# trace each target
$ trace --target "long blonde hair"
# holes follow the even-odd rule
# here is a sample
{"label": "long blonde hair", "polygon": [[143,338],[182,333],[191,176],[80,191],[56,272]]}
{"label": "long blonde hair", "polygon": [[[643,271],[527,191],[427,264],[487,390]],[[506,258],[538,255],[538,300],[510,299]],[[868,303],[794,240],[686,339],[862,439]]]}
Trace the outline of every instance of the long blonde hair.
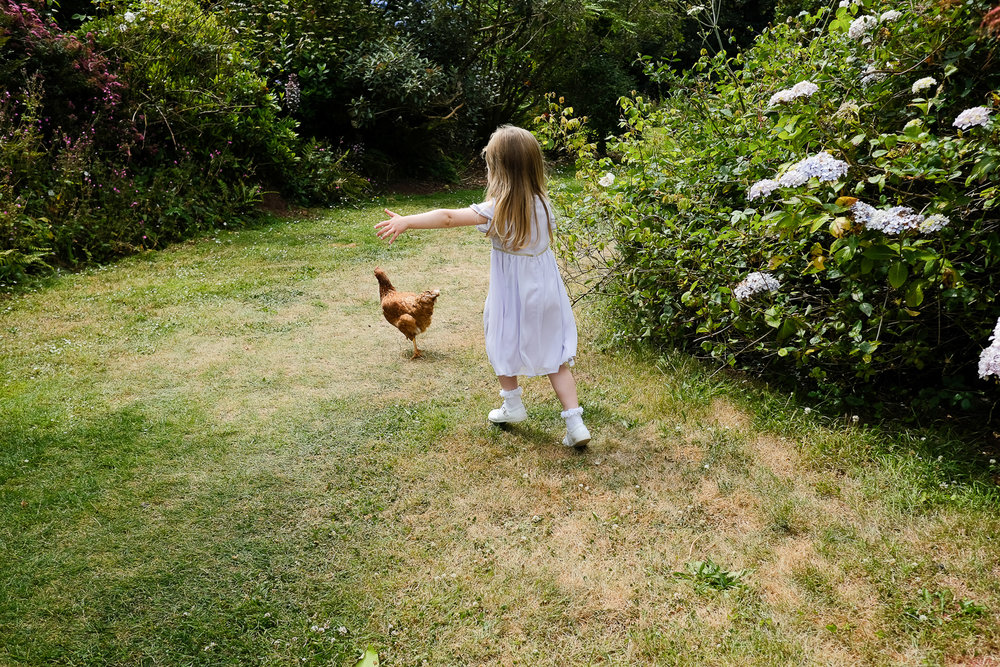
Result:
{"label": "long blonde hair", "polygon": [[[540,146],[536,138],[528,131],[512,125],[503,125],[494,132],[483,152],[487,166],[487,198],[494,201],[494,216],[487,236],[496,237],[504,247],[516,250],[523,248],[531,241],[531,233],[536,197],[547,200],[544,164]],[[546,225],[551,241],[551,223],[549,210],[546,204]]]}

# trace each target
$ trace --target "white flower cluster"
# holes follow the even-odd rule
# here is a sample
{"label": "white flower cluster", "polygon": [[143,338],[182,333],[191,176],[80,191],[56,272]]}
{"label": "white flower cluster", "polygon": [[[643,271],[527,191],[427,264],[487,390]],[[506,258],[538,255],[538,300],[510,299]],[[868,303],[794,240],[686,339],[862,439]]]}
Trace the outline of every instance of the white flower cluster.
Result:
{"label": "white flower cluster", "polygon": [[840,0],[838,7],[842,8],[849,8],[859,3],[855,0]]}
{"label": "white flower cluster", "polygon": [[603,187],[607,187],[611,186],[614,182],[615,178],[614,174],[609,172],[599,179],[598,180],[598,184]]}
{"label": "white flower cluster", "polygon": [[743,301],[758,293],[765,292],[776,292],[780,287],[780,282],[768,273],[760,272],[752,272],[734,288],[733,292],[737,301]]}
{"label": "white flower cluster", "polygon": [[993,333],[990,338],[991,344],[982,351],[979,361],[978,371],[980,378],[984,379],[991,374],[1000,378],[1000,319],[998,319]]}
{"label": "white flower cluster", "polygon": [[941,214],[932,214],[924,219],[919,225],[919,231],[922,233],[934,233],[939,231],[948,225],[950,221],[947,217]]}
{"label": "white flower cluster", "polygon": [[861,85],[866,87],[871,84],[885,79],[887,75],[885,72],[880,72],[873,64],[869,64],[862,73],[860,81]]}
{"label": "white flower cluster", "polygon": [[754,183],[749,190],[747,197],[751,201],[760,197],[766,197],[779,187],[785,187],[789,188],[802,186],[814,177],[823,182],[832,182],[847,174],[848,168],[848,163],[832,157],[829,153],[819,152],[792,165],[776,179],[763,179]]}
{"label": "white flower cluster", "polygon": [[778,180],[779,184],[784,187],[795,187],[805,184],[813,176],[822,182],[832,182],[847,174],[849,164],[833,157],[829,153],[821,152],[793,164]]}
{"label": "white flower cluster", "polygon": [[932,77],[924,77],[914,82],[911,89],[912,93],[917,93],[930,88],[937,84],[937,81]]}
{"label": "white flower cluster", "polygon": [[983,126],[989,121],[990,113],[990,109],[980,106],[964,110],[957,116],[953,123],[954,126],[964,130],[974,126]]}
{"label": "white flower cluster", "polygon": [[820,89],[815,83],[807,80],[795,84],[792,88],[781,90],[772,95],[768,104],[772,106],[778,103],[786,103],[801,97],[809,97]]}
{"label": "white flower cluster", "polygon": [[848,31],[848,38],[856,40],[863,38],[877,25],[878,21],[876,17],[868,15],[857,17],[850,25]]}
{"label": "white flower cluster", "polygon": [[879,21],[884,23],[887,22],[893,22],[897,20],[902,16],[902,12],[895,10],[889,10],[880,15]]}
{"label": "white flower cluster", "polygon": [[861,224],[867,228],[887,234],[897,234],[907,231],[917,231],[921,233],[933,233],[939,231],[948,225],[950,221],[946,216],[939,214],[934,214],[926,218],[909,207],[898,206],[887,209],[878,209],[859,200],[851,206],[855,222]]}
{"label": "white flower cluster", "polygon": [[851,119],[849,118],[856,117],[860,112],[860,107],[854,100],[848,100],[841,103],[841,104],[834,116],[838,118]]}
{"label": "white flower cluster", "polygon": [[776,189],[781,186],[778,182],[772,179],[762,179],[752,185],[748,194],[748,200],[753,200],[759,197],[767,197]]}
{"label": "white flower cluster", "polygon": [[301,90],[296,73],[291,73],[285,85],[285,97],[286,105],[289,110],[294,112],[299,108],[301,100]]}

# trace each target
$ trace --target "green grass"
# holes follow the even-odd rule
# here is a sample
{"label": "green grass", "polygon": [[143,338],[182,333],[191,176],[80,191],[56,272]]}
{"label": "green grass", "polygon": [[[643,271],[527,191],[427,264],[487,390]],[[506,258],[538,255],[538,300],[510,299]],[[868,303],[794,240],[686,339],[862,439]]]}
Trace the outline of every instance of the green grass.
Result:
{"label": "green grass", "polygon": [[[472,229],[417,233],[386,247],[371,232],[384,204],[404,212],[472,203],[477,191],[396,200],[214,235],[54,280],[0,307],[0,665],[351,664],[370,643],[390,665],[566,664],[967,664],[1000,653],[1000,521],[993,455],[945,434],[826,420],[751,382],[715,375],[685,356],[619,349],[609,343],[598,303],[579,308],[581,351],[575,373],[595,441],[584,454],[563,449],[558,406],[543,378],[525,382],[530,421],[502,431],[485,423],[498,389],[483,354],[481,311],[488,271],[488,246]],[[420,342],[427,358],[411,362],[409,343],[381,318],[372,268],[381,264],[401,289],[441,288],[433,326]]]}

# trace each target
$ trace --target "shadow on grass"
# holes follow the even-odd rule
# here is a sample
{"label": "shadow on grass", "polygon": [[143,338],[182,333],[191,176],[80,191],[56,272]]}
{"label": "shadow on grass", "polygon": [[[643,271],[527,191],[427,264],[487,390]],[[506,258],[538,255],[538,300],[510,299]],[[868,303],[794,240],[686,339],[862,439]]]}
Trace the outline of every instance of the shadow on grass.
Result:
{"label": "shadow on grass", "polygon": [[562,431],[555,432],[550,429],[546,429],[531,425],[527,425],[523,424],[499,424],[492,427],[514,435],[519,439],[530,444],[536,449],[541,449],[553,451],[560,451],[577,456],[585,454],[589,451],[588,447],[579,448],[566,447],[561,443]]}

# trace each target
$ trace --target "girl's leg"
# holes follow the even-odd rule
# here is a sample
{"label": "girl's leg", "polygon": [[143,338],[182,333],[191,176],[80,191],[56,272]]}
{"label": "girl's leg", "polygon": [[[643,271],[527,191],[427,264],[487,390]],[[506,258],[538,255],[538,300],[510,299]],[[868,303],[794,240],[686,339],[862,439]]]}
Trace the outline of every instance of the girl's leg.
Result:
{"label": "girl's leg", "polygon": [[511,391],[517,389],[518,385],[518,380],[516,376],[498,376],[498,378],[501,388],[506,391]]}
{"label": "girl's leg", "polygon": [[589,442],[591,438],[590,434],[582,419],[583,409],[579,406],[575,380],[567,364],[563,364],[558,371],[548,376],[554,390],[564,409],[561,415],[566,422],[567,433],[563,440],[564,446],[580,448],[585,447]]}
{"label": "girl's leg", "polygon": [[[562,405],[564,410],[574,409],[579,407],[576,385],[575,380],[567,364],[563,364],[556,373],[549,374],[548,377],[555,392]],[[501,386],[503,386],[503,378],[501,378]]]}
{"label": "girl's leg", "polygon": [[500,408],[490,411],[488,417],[489,421],[497,424],[508,423],[516,423],[527,419],[527,413],[521,398],[522,391],[518,384],[517,376],[498,376],[501,387],[500,395],[503,399],[503,403]]}

